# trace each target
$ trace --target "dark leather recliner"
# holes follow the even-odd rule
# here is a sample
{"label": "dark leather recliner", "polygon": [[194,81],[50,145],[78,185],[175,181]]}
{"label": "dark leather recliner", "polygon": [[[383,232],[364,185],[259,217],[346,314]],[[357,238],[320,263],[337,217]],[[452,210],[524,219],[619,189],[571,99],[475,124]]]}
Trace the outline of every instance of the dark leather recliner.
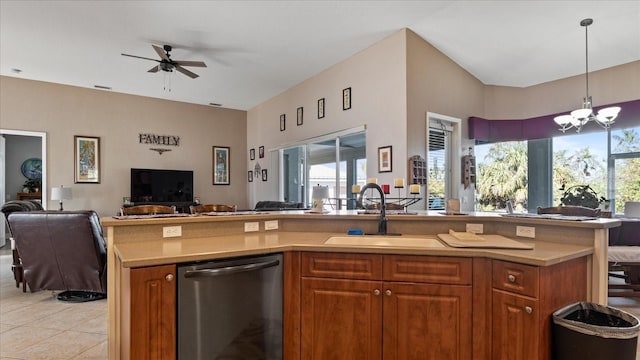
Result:
{"label": "dark leather recliner", "polygon": [[57,299],[71,301],[83,301],[94,300],[105,297],[107,271],[106,246],[99,217],[95,211],[51,211],[17,212],[8,215],[8,221],[22,261],[25,279],[31,291],[46,290],[64,290]]}
{"label": "dark leather recliner", "polygon": [[[17,212],[40,211],[44,210],[40,202],[33,200],[12,200],[4,203],[1,209],[6,219],[7,219],[10,213]],[[23,270],[20,257],[15,245],[15,242],[11,233],[11,228],[8,226],[13,260],[12,265],[12,271],[14,275],[15,283],[18,288],[22,282],[23,292],[26,292],[26,283],[24,280]]]}

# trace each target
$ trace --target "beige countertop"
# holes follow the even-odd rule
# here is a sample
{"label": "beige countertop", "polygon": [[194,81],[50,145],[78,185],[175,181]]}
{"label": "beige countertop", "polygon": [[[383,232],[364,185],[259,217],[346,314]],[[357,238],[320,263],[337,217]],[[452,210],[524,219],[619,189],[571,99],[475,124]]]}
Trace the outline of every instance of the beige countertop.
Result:
{"label": "beige countertop", "polygon": [[[102,219],[103,226],[125,227],[130,226],[179,223],[218,222],[272,219],[317,219],[326,220],[330,219],[341,220],[374,220],[378,218],[379,214],[363,214],[353,210],[333,211],[325,214],[311,213],[307,211],[290,210],[288,211],[243,211],[235,213],[227,213],[219,215],[196,215],[178,214],[174,217],[167,215],[158,215],[158,217],[134,216],[129,219],[125,217],[107,217]],[[439,211],[424,211],[418,210],[403,214],[388,212],[387,217],[390,222],[421,221],[445,221],[467,222],[472,220],[504,223],[543,224],[556,225],[561,224],[568,227],[587,228],[607,228],[620,226],[620,219],[614,218],[602,218],[585,221],[572,221],[530,217],[526,218],[520,217],[511,217],[503,216],[499,213],[481,212],[473,212],[462,215],[446,215]]]}
{"label": "beige countertop", "polygon": [[[443,247],[432,248],[401,246],[341,245],[329,245],[324,243],[330,236],[344,236],[344,233],[268,231],[256,233],[234,234],[195,238],[169,238],[154,240],[114,244],[114,251],[124,267],[138,267],[207,260],[240,256],[289,251],[315,251],[392,254],[450,256],[475,257],[484,257],[540,266],[548,266],[575,258],[594,254],[593,246],[576,245],[539,241],[529,241],[518,239],[521,243],[533,244],[534,250],[521,250]],[[409,235],[405,237],[436,238],[436,235]]]}

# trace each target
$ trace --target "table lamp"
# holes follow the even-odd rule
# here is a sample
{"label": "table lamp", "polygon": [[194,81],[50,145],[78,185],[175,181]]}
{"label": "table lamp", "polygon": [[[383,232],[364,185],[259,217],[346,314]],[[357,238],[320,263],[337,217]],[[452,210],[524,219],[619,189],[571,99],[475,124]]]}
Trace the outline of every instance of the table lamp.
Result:
{"label": "table lamp", "polygon": [[72,198],[72,189],[68,187],[66,188],[65,188],[61,185],[60,187],[56,187],[52,188],[51,195],[51,200],[59,200],[60,204],[60,211],[63,211],[63,200],[71,200]]}
{"label": "table lamp", "polygon": [[328,186],[318,186],[313,186],[312,195],[312,204],[313,202],[312,212],[317,212],[322,213],[324,209],[324,200],[329,197],[329,191]]}

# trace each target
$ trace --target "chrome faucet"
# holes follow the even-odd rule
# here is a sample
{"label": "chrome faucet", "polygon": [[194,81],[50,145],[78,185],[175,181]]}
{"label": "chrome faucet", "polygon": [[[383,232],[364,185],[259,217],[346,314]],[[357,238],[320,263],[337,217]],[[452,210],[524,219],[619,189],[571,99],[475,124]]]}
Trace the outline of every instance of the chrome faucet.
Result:
{"label": "chrome faucet", "polygon": [[385,195],[381,187],[374,183],[368,183],[363,186],[360,192],[358,202],[362,204],[362,198],[365,191],[370,188],[376,189],[379,192],[381,200],[380,205],[380,217],[378,223],[378,231],[376,235],[387,235],[387,223],[386,212]]}

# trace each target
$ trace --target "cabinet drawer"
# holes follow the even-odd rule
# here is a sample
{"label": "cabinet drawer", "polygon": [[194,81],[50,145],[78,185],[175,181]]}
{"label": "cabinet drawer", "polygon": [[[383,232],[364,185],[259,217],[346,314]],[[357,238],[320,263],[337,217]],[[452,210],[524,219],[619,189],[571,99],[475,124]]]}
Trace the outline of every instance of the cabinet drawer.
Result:
{"label": "cabinet drawer", "polygon": [[341,278],[373,280],[381,280],[382,276],[382,255],[364,254],[328,253],[308,253],[302,253],[301,258],[302,269],[301,270],[302,276],[312,277]]}
{"label": "cabinet drawer", "polygon": [[509,262],[493,260],[492,269],[492,279],[493,287],[514,293],[530,296],[536,298],[539,296],[539,268],[535,266],[526,265]]}
{"label": "cabinet drawer", "polygon": [[468,258],[425,256],[385,255],[383,267],[384,280],[393,281],[402,281],[445,284],[470,285],[472,282],[472,259]]}

